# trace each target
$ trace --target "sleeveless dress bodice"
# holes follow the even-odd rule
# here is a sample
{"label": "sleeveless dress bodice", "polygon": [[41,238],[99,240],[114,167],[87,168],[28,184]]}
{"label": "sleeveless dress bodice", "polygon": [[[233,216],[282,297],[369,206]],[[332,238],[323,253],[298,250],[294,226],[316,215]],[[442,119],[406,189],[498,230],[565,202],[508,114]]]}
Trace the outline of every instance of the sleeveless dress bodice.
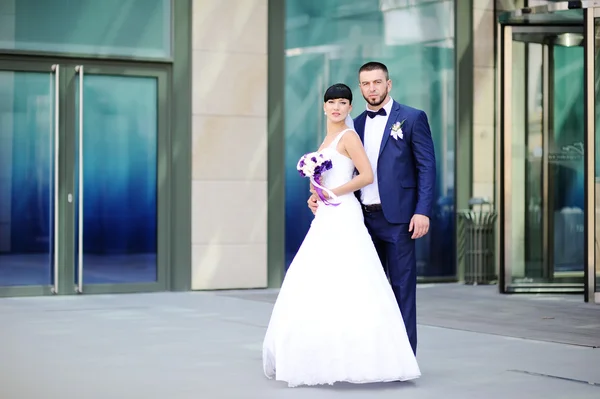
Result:
{"label": "sleeveless dress bodice", "polygon": [[[322,185],[330,190],[345,184],[352,180],[354,176],[355,166],[353,161],[349,158],[341,154],[337,149],[339,142],[345,133],[352,130],[350,129],[346,129],[339,133],[330,145],[329,145],[319,152],[326,156],[332,161],[332,168],[322,174]],[[338,202],[347,200],[356,199],[352,193],[339,197],[338,198]]]}

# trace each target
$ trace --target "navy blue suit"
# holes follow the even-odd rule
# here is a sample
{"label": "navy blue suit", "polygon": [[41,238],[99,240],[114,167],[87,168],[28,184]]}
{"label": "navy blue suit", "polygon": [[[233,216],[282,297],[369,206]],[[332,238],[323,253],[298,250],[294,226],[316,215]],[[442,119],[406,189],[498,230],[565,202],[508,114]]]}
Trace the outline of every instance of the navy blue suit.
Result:
{"label": "navy blue suit", "polygon": [[[377,176],[381,207],[380,211],[364,211],[365,222],[387,274],[403,317],[410,343],[415,354],[417,347],[416,288],[417,273],[416,266],[415,241],[409,231],[409,223],[415,213],[431,217],[434,200],[434,191],[436,176],[436,165],[433,141],[427,117],[423,111],[400,104],[394,101],[382,139],[377,166]],[[367,115],[366,111],[354,119],[355,129],[364,144],[365,124]],[[397,122],[402,123],[402,137],[395,138],[391,136],[393,124]],[[356,193],[360,200],[360,192]]]}

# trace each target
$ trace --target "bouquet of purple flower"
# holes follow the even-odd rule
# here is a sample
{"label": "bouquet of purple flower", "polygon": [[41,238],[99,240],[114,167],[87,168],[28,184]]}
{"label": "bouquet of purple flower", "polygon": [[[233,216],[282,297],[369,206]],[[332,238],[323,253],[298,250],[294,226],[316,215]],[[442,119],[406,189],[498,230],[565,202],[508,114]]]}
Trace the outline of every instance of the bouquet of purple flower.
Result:
{"label": "bouquet of purple flower", "polygon": [[306,177],[310,179],[317,192],[317,194],[323,203],[335,206],[339,204],[332,203],[325,198],[323,192],[326,192],[330,198],[336,198],[336,196],[328,189],[322,186],[322,174],[333,167],[331,159],[318,152],[306,153],[301,157],[297,165],[297,169],[302,177]]}

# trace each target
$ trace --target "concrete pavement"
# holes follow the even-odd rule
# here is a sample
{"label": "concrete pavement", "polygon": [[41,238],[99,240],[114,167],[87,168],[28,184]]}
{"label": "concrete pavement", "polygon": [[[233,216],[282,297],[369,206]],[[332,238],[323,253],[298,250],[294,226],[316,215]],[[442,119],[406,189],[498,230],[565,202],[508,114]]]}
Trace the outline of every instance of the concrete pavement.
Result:
{"label": "concrete pavement", "polygon": [[[0,299],[0,316],[2,323],[0,334],[0,399],[104,398],[136,399],[305,398],[317,399],[334,398],[508,398],[580,399],[600,397],[600,349],[594,349],[596,339],[600,344],[600,329],[588,328],[600,322],[600,306],[582,304],[580,297],[506,297],[495,293],[493,287],[469,287],[454,284],[419,286],[419,361],[423,376],[414,382],[361,385],[342,384],[331,387],[289,388],[283,383],[268,380],[262,375],[261,345],[276,292],[268,290],[53,297]],[[540,313],[546,337],[518,318],[532,319],[541,303],[555,303],[548,308],[567,309],[569,316],[579,312],[584,323],[572,325],[573,336],[569,338],[569,329]],[[513,318],[508,317],[514,308],[522,310]],[[514,320],[507,328],[500,328],[507,320]],[[580,334],[581,325],[587,325],[585,334]],[[496,317],[491,317],[490,305],[496,312]],[[480,300],[473,300],[473,295],[481,295]],[[519,334],[519,323],[524,326]]]}

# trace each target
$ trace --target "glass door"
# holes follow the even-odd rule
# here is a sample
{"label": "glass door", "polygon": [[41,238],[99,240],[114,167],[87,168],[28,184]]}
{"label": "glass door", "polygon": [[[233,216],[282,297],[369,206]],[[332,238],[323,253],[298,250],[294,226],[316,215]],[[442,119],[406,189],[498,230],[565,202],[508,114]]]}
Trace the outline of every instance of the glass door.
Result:
{"label": "glass door", "polygon": [[82,64],[69,66],[66,71],[67,87],[67,109],[73,113],[68,119],[72,124],[67,129],[70,133],[67,140],[67,186],[72,189],[72,208],[68,216],[73,228],[72,250],[67,251],[73,256],[73,279],[77,292],[114,292],[164,281],[158,259],[159,225],[159,149],[165,133],[165,115],[161,113],[160,99],[166,97],[166,74],[159,72]]}
{"label": "glass door", "polygon": [[585,118],[583,28],[576,26],[508,26],[503,28],[503,131],[502,186],[503,190],[502,287],[503,292],[584,292],[585,248],[585,161],[584,157],[585,129]]}
{"label": "glass door", "polygon": [[50,63],[36,64],[23,64],[16,67],[0,63],[0,289],[9,295],[20,293],[42,294],[56,291],[57,282],[55,265],[59,263],[57,233],[60,225],[57,216],[59,212],[58,196],[60,136],[59,124],[61,83],[59,66]]}
{"label": "glass door", "polygon": [[11,120],[11,128],[2,129],[2,162],[0,171],[0,295],[47,293],[63,294],[133,292],[165,289],[166,285],[166,253],[158,248],[165,234],[164,219],[168,197],[164,185],[167,149],[167,71],[156,68],[65,62],[42,66],[42,71],[23,71],[23,65],[12,65],[13,71],[0,71],[0,78],[14,77],[13,93],[2,93],[2,99],[14,98],[13,103],[3,107],[4,127]]}

